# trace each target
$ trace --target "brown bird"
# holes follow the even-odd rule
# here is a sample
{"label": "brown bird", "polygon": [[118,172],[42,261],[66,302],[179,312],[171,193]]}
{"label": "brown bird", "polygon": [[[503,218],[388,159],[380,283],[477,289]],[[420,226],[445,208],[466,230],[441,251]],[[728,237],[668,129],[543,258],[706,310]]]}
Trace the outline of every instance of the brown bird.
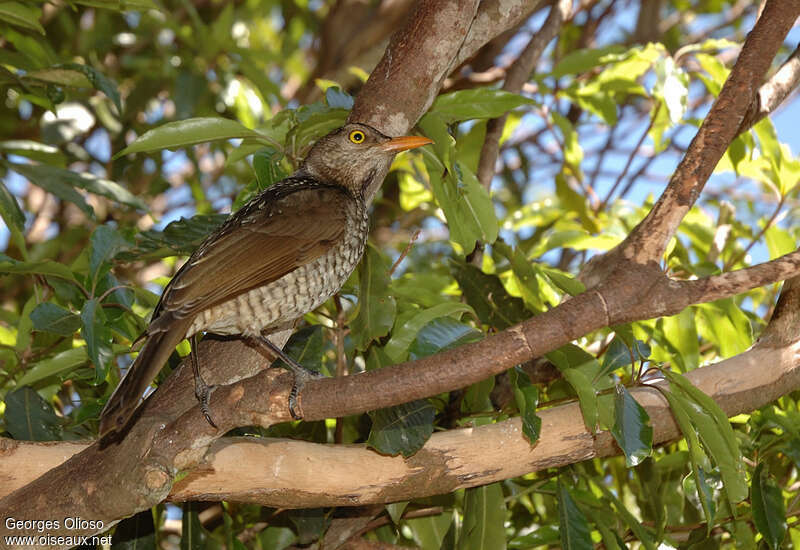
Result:
{"label": "brown bird", "polygon": [[268,188],[247,203],[214,232],[208,236],[167,285],[145,332],[146,341],[127,373],[109,399],[101,414],[99,433],[101,437],[125,428],[139,404],[144,392],[180,341],[185,338],[192,338],[192,363],[195,375],[196,394],[207,420],[213,425],[208,408],[209,388],[200,376],[194,352],[196,335],[205,332],[224,335],[241,335],[258,340],[282,358],[295,373],[295,383],[290,399],[292,414],[297,390],[309,373],[265,338],[268,334],[291,327],[297,318],[315,309],[341,288],[362,256],[368,232],[367,200],[380,182],[376,180],[388,160],[398,152],[432,143],[428,138],[413,136],[391,138],[366,124],[350,123],[321,138],[312,148],[298,171]]}

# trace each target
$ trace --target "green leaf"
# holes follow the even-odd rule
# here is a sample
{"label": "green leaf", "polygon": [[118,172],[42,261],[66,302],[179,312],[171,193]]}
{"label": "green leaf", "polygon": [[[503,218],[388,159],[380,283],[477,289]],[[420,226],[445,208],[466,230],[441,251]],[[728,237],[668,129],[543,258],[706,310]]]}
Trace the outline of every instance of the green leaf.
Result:
{"label": "green leaf", "polygon": [[0,180],[0,214],[8,227],[20,232],[24,231],[25,218],[14,195],[11,194],[3,182]]}
{"label": "green leaf", "polygon": [[24,386],[6,394],[4,402],[5,406],[4,418],[6,431],[15,439],[34,441],[52,441],[61,439],[61,422],[53,410],[52,406],[30,387]]}
{"label": "green leaf", "polygon": [[631,365],[633,361],[642,361],[649,357],[651,352],[650,347],[645,343],[639,340],[634,340],[634,347],[629,347],[627,343],[617,334],[609,345],[603,357],[603,361],[601,367],[601,374],[607,374],[619,368]]}
{"label": "green leaf", "polygon": [[559,529],[561,545],[564,550],[592,550],[594,546],[591,539],[589,525],[586,517],[574,501],[568,490],[560,480],[558,486],[558,507]]}
{"label": "green leaf", "polygon": [[27,262],[15,260],[7,256],[0,254],[0,273],[31,274],[54,276],[72,281],[76,281],[74,274],[68,267],[63,264],[53,261],[47,260],[31,261]]}
{"label": "green leaf", "polygon": [[115,159],[128,154],[143,152],[150,152],[165,149],[171,149],[210,141],[240,138],[246,138],[265,139],[263,135],[253,130],[247,128],[238,122],[228,119],[213,117],[204,118],[198,117],[175,122],[170,122],[148,131],[141,135],[130,145],[114,155]]}
{"label": "green leaf", "polygon": [[751,502],[754,524],[772,550],[780,548],[785,538],[787,529],[786,510],[781,490],[771,478],[765,468],[764,462],[758,464],[753,474],[751,485]]}
{"label": "green leaf", "polygon": [[626,51],[624,47],[617,45],[613,45],[602,48],[581,49],[570,53],[561,58],[557,64],[553,69],[551,75],[556,78],[569,74],[579,74],[598,66],[619,59],[622,54]]}
{"label": "green leaf", "polygon": [[537,102],[523,96],[502,90],[487,88],[475,88],[475,89],[455,91],[438,96],[429,110],[429,114],[433,114],[440,117],[448,124],[458,121],[486,118],[496,118],[521,105],[531,105]]}
{"label": "green leaf", "polygon": [[417,452],[429,438],[433,430],[433,422],[436,412],[435,408],[426,400],[418,400],[413,402],[370,412],[369,415],[372,421],[372,428],[366,444],[383,454],[394,456],[400,454],[407,458]]}
{"label": "green leaf", "polygon": [[203,550],[205,547],[205,535],[198,515],[199,503],[187,502],[182,505],[183,510],[181,525],[180,550]]}
{"label": "green leaf", "polygon": [[384,350],[395,363],[403,361],[408,355],[409,348],[421,329],[435,319],[460,314],[473,311],[471,307],[459,302],[445,302],[420,311],[401,325],[393,327],[391,339],[386,343]]}
{"label": "green leaf", "polygon": [[120,252],[126,249],[131,245],[122,236],[118,231],[107,225],[102,225],[97,227],[90,237],[90,270],[91,278],[94,284],[104,275],[111,269],[110,261]]}
{"label": "green leaf", "polygon": [[359,287],[358,304],[354,318],[350,322],[351,332],[354,344],[358,350],[365,350],[370,342],[387,334],[393,325],[396,308],[395,299],[389,295],[390,279],[388,273],[388,268],[382,256],[373,246],[368,245],[358,269],[359,279]]}
{"label": "green leaf", "polygon": [[60,306],[51,302],[44,302],[35,307],[30,316],[33,323],[34,330],[49,332],[64,336],[72,336],[81,326],[81,321],[79,316]]}
{"label": "green leaf", "polygon": [[[283,348],[283,351],[290,357],[306,368],[313,371],[318,372],[322,372],[322,365],[324,341],[322,331],[322,326],[318,325],[313,325],[301,329],[293,333]],[[281,359],[276,359],[275,364],[283,363]]]}
{"label": "green leaf", "polygon": [[669,345],[675,348],[675,352],[672,357],[673,361],[678,365],[682,372],[687,372],[699,367],[699,342],[695,317],[691,308],[687,308],[677,315],[662,318],[662,324],[664,336]]}
{"label": "green leaf", "polygon": [[[90,173],[77,173],[69,170],[43,164],[37,165],[29,165],[13,164],[10,168],[20,173],[37,185],[63,199],[80,205],[74,195],[80,196],[80,201],[84,201],[83,197],[72,189],[71,194],[63,196],[58,193],[65,193],[60,186],[76,187],[97,195],[105,197],[116,202],[142,210],[147,210],[147,206],[143,201],[115,182],[98,177]],[[91,208],[86,206],[91,214]]]}
{"label": "green leaf", "polygon": [[299,152],[308,146],[317,139],[342,126],[346,121],[349,112],[344,109],[324,107],[320,110],[312,113],[290,132],[287,136],[287,143],[294,142],[294,151]]}
{"label": "green leaf", "polygon": [[27,369],[17,383],[21,386],[34,384],[51,376],[67,373],[87,362],[87,351],[86,347],[79,347],[64,351],[35,363]]}
{"label": "green leaf", "polygon": [[0,19],[16,26],[35,31],[43,35],[46,33],[39,20],[42,16],[41,8],[33,5],[7,1],[8,2],[0,2]]}
{"label": "green leaf", "polygon": [[406,519],[403,523],[407,525],[411,531],[415,543],[423,550],[438,550],[443,547],[443,542],[453,522],[453,514],[443,513],[434,516]]}
{"label": "green leaf", "polygon": [[354,102],[354,98],[349,94],[337,86],[329,86],[325,91],[325,100],[328,106],[332,108],[340,108],[348,110],[352,109]]}
{"label": "green leaf", "polygon": [[597,430],[599,416],[597,395],[591,381],[597,377],[600,371],[600,366],[595,358],[580,348],[569,343],[568,345],[548,353],[545,356],[558,368],[567,382],[576,392],[586,427],[593,433]]}
{"label": "green leaf", "polygon": [[77,71],[84,75],[94,88],[107,96],[114,104],[118,113],[122,114],[122,108],[120,96],[117,86],[114,82],[99,71],[90,66],[76,63],[65,63],[55,67]]}
{"label": "green leaf", "polygon": [[214,214],[212,215],[197,215],[190,218],[182,218],[167,225],[163,231],[148,230],[140,232],[137,236],[138,240],[135,247],[127,251],[119,251],[118,258],[125,260],[132,260],[146,258],[157,258],[178,255],[189,255],[198,247],[207,236],[221,225],[230,216],[222,214]]}
{"label": "green leaf", "polygon": [[614,424],[611,429],[611,433],[626,456],[626,465],[630,468],[639,464],[652,453],[653,435],[653,429],[650,423],[650,418],[646,411],[630,394],[624,386],[617,384],[615,394]]}
{"label": "green leaf", "polygon": [[491,327],[502,330],[522,321],[530,316],[522,299],[510,296],[497,276],[485,274],[476,266],[462,262],[453,261],[454,275],[459,284],[468,304],[473,308],[481,322]]}
{"label": "green leaf", "polygon": [[656,546],[650,533],[626,507],[625,504],[610,491],[606,484],[601,482],[594,485],[599,488],[602,493],[614,506],[617,512],[632,531],[635,537],[640,541],[642,546],[647,550],[656,550]]}
{"label": "green leaf", "polygon": [[725,357],[734,356],[748,349],[753,342],[752,327],[748,318],[732,298],[727,298],[708,303],[695,305],[695,311],[699,314],[697,318],[701,334],[719,347],[721,355]]}
{"label": "green leaf", "polygon": [[116,550],[154,550],[157,548],[155,538],[155,530],[153,517],[153,513],[149,508],[123,520],[115,527],[112,539],[112,547]]}
{"label": "green leaf", "polygon": [[111,332],[106,323],[105,316],[97,299],[92,299],[85,302],[81,313],[82,329],[81,334],[87,345],[87,355],[95,366],[95,381],[99,383],[104,380],[107,368],[113,360],[114,356],[111,346]]}
{"label": "green leaf", "polygon": [[[677,388],[697,405],[691,412],[693,422],[704,421],[706,416],[710,418],[713,424],[708,424],[704,429],[698,426],[701,437],[711,453],[721,473],[727,494],[732,503],[737,503],[745,499],[748,492],[737,438],[726,415],[713,399],[694,386],[688,379],[678,373],[664,370],[664,374],[672,387]],[[703,415],[695,414],[702,411]]]}
{"label": "green leaf", "polygon": [[506,548],[506,541],[504,525],[506,517],[506,510],[501,483],[493,483],[488,485],[466,489],[464,496],[464,513],[462,529],[458,544],[458,550],[479,550],[492,549],[501,550]]}
{"label": "green leaf", "polygon": [[56,147],[43,143],[31,140],[10,140],[0,141],[0,150],[9,154],[13,154],[52,165],[63,166],[66,161],[65,155]]}
{"label": "green leaf", "polygon": [[431,321],[419,330],[414,341],[409,348],[409,359],[414,360],[466,344],[478,341],[484,337],[483,333],[469,326],[450,317],[441,317]]}
{"label": "green leaf", "polygon": [[536,269],[532,266],[531,262],[518,247],[512,248],[501,240],[497,240],[492,247],[509,260],[513,274],[518,284],[517,285],[524,300],[529,309],[535,312],[542,312],[547,309],[539,286],[539,282]]}
{"label": "green leaf", "polygon": [[89,219],[94,219],[94,211],[81,194],[75,190],[69,176],[72,172],[54,167],[43,165],[13,164],[6,163],[8,167],[26,178],[32,183],[64,201],[75,204]]}
{"label": "green leaf", "polygon": [[461,162],[455,164],[453,171],[447,170],[430,151],[422,150],[433,193],[447,220],[451,240],[460,246],[464,254],[471,252],[478,241],[491,243],[496,240],[499,228],[492,201],[487,190],[478,182],[477,177]]}
{"label": "green leaf", "polygon": [[284,156],[283,153],[272,148],[264,148],[254,154],[253,159],[253,167],[258,183],[259,192],[266,189],[276,182],[282,180],[288,175],[281,165],[281,160]]}
{"label": "green leaf", "polygon": [[532,384],[529,376],[521,367],[517,366],[509,372],[514,392],[515,401],[519,410],[523,429],[523,433],[532,445],[536,443],[539,437],[542,423],[541,418],[535,413],[538,406],[539,396],[538,388]]}

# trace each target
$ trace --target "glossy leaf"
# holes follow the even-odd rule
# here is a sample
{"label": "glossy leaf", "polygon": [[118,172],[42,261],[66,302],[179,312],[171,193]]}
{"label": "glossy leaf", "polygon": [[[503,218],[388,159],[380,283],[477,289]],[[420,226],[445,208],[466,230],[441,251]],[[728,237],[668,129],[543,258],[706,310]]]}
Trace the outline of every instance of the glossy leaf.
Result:
{"label": "glossy leaf", "polygon": [[366,444],[383,454],[394,456],[400,454],[407,458],[415,453],[426,443],[433,431],[433,422],[436,412],[432,405],[426,400],[418,400],[413,402],[375,411],[369,413],[373,425]]}
{"label": "glossy leaf", "polygon": [[102,73],[94,68],[90,66],[77,63],[67,63],[56,66],[59,68],[73,70],[84,75],[93,87],[107,96],[114,104],[118,113],[122,113],[122,108],[119,91],[116,84]]}
{"label": "glossy leaf", "polygon": [[232,120],[214,117],[207,118],[192,118],[164,124],[141,135],[132,143],[114,156],[115,158],[134,153],[151,152],[163,149],[172,149],[210,141],[243,138],[263,139],[264,136],[253,130],[247,128],[241,124]]}
{"label": "glossy leaf", "polygon": [[485,334],[469,326],[450,317],[441,317],[431,321],[420,329],[409,349],[409,359],[413,360],[431,355],[438,352],[481,340]]}
{"label": "glossy leaf", "polygon": [[403,360],[408,356],[409,347],[423,327],[434,320],[445,317],[449,318],[454,315],[458,315],[472,311],[471,306],[458,302],[445,302],[432,307],[421,310],[412,317],[408,319],[400,326],[395,326],[390,339],[386,344],[384,348],[387,354],[397,363]]}
{"label": "glossy leaf", "polygon": [[[288,356],[296,361],[304,367],[315,372],[322,372],[323,348],[324,344],[322,327],[319,325],[313,325],[301,329],[293,333],[282,349]],[[282,364],[282,359],[276,359],[275,364]]]}
{"label": "glossy leaf", "polygon": [[646,411],[631,395],[623,385],[617,385],[615,393],[615,420],[611,432],[626,457],[626,465],[630,468],[639,464],[652,453],[653,435],[653,429],[650,423],[650,418]]}
{"label": "glossy leaf", "polygon": [[501,550],[506,548],[506,540],[504,526],[506,515],[506,508],[500,483],[494,483],[478,487],[466,489],[464,497],[464,515],[461,533],[458,543],[458,550],[484,550],[489,548]]}
{"label": "glossy leaf", "polygon": [[476,88],[467,90],[461,90],[439,95],[428,112],[440,117],[447,123],[465,120],[484,118],[496,118],[517,107],[528,104],[536,104],[533,100],[520,95],[502,90],[487,88]]}

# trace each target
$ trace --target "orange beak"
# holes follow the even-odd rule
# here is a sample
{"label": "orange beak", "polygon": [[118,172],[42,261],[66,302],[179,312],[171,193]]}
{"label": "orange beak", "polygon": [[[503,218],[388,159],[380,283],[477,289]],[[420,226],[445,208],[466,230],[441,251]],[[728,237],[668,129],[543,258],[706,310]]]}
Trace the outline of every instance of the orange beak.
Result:
{"label": "orange beak", "polygon": [[415,148],[433,143],[432,139],[420,136],[403,136],[394,138],[380,145],[378,147],[387,152],[393,152],[395,153]]}

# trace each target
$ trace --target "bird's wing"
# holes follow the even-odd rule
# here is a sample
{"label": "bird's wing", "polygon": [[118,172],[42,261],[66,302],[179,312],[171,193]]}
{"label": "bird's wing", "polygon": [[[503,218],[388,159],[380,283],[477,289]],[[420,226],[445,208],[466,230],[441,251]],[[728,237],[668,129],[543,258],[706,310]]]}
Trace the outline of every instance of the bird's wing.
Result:
{"label": "bird's wing", "polygon": [[158,330],[158,317],[168,312],[167,318],[186,318],[259,286],[265,285],[322,256],[343,237],[347,218],[346,200],[352,200],[342,189],[331,187],[296,190],[278,198],[270,197],[252,202],[234,215],[203,243],[169,283],[154,314],[154,329]]}

